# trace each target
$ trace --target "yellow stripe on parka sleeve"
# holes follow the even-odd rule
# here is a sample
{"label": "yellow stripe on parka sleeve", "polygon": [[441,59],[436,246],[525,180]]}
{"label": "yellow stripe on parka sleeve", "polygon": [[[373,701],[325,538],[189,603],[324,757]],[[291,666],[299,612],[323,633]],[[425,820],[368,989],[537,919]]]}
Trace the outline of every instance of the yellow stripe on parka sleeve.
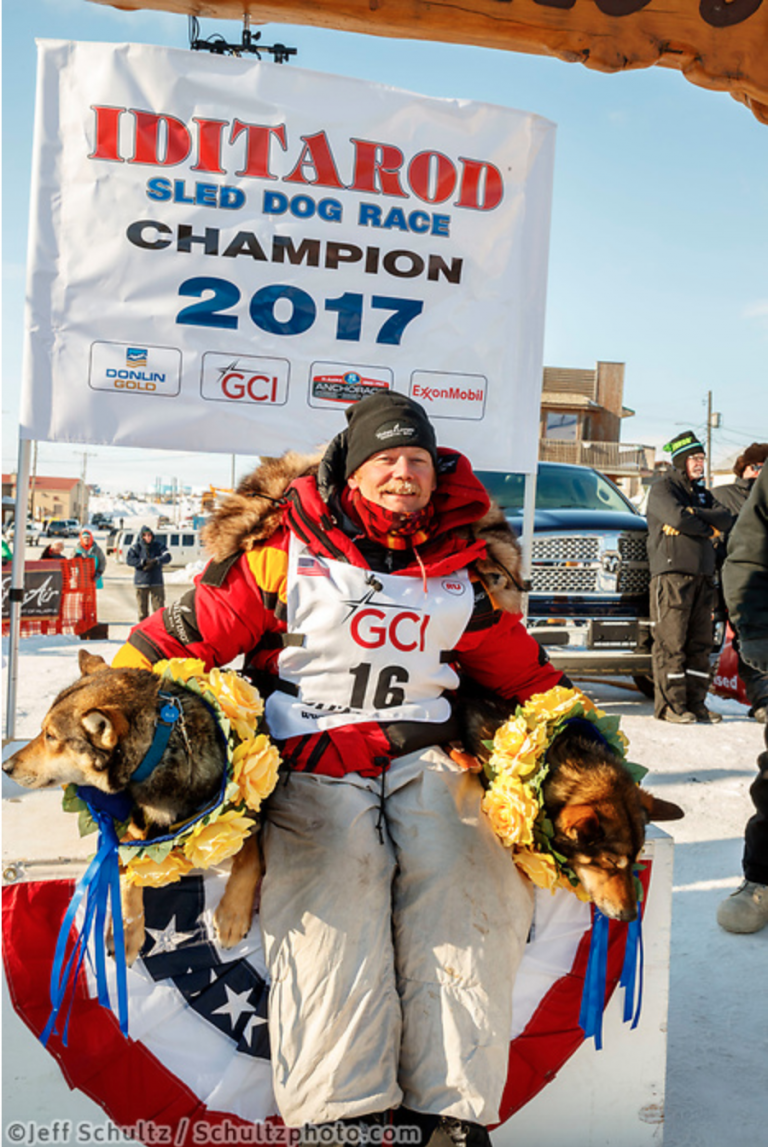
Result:
{"label": "yellow stripe on parka sleeve", "polygon": [[277,597],[285,603],[287,599],[287,576],[289,560],[287,551],[266,545],[248,552],[247,557],[247,564],[257,586],[263,597],[267,599]]}
{"label": "yellow stripe on parka sleeve", "polygon": [[112,668],[129,668],[152,669],[152,663],[134,646],[127,642],[117,651],[112,663]]}

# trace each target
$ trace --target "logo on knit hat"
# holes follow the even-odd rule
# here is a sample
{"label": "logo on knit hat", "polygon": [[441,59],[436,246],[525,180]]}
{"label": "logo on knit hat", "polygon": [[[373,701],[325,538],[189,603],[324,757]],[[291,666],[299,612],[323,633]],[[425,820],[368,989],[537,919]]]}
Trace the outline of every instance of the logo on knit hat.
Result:
{"label": "logo on knit hat", "polygon": [[396,438],[401,440],[405,439],[409,439],[418,434],[418,428],[414,425],[398,421],[393,424],[386,424],[375,431],[375,436],[379,441],[384,442],[392,440]]}
{"label": "logo on knit hat", "polygon": [[688,431],[667,443],[663,447],[664,452],[670,453],[673,458],[682,451],[691,452],[705,452],[705,448],[692,431]]}

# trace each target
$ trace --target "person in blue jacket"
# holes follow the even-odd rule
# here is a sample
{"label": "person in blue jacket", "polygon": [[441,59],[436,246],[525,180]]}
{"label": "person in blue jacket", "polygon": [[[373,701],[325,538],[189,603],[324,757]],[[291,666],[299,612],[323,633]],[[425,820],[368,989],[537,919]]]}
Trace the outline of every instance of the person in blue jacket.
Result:
{"label": "person in blue jacket", "polygon": [[163,566],[171,562],[171,555],[162,543],[157,540],[150,526],[143,526],[137,540],[130,548],[126,556],[127,564],[135,568],[134,579],[138,609],[138,620],[142,621],[149,616],[150,597],[153,613],[164,607],[165,600]]}

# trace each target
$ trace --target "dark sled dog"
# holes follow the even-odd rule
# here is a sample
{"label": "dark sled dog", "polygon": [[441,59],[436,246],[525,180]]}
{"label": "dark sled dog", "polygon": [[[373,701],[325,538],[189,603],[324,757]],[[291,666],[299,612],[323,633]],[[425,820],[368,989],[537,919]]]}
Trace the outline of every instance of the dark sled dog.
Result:
{"label": "dark sled dog", "polygon": [[[195,694],[144,669],[110,669],[101,657],[79,651],[80,679],[59,694],[43,720],[41,733],[4,763],[2,771],[27,788],[46,788],[70,783],[92,786],[107,793],[127,793],[136,805],[132,821],[152,839],[214,800],[221,788],[227,754],[208,706]],[[220,943],[229,948],[241,940],[250,927],[261,868],[256,834],[252,833],[234,860],[225,891],[214,917]],[[153,741],[160,687],[179,699],[183,716],[174,727],[161,761],[145,781],[131,780]],[[130,964],[140,952],[144,939],[143,889],[120,880],[127,960]]]}
{"label": "dark sled dog", "polygon": [[[544,803],[555,830],[552,847],[566,859],[589,896],[603,914],[611,919],[630,921],[637,917],[637,901],[633,867],[643,846],[647,822],[681,819],[685,812],[676,804],[660,799],[638,786],[618,757],[607,746],[576,725],[560,734],[550,747],[546,758],[551,769],[542,789]],[[510,717],[515,708],[502,699],[460,695],[457,709],[464,748],[483,764],[491,754],[485,743],[491,740],[497,728]]]}

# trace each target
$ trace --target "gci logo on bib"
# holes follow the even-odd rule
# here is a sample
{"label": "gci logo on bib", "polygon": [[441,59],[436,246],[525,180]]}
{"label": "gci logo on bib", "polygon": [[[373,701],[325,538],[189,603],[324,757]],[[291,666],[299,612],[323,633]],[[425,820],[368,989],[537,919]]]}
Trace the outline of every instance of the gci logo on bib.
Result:
{"label": "gci logo on bib", "polygon": [[287,403],[290,368],[289,360],[258,356],[228,355],[217,352],[207,352],[203,355],[201,377],[201,395],[205,400],[278,406]]}
{"label": "gci logo on bib", "polygon": [[368,607],[354,613],[350,627],[350,634],[356,644],[366,649],[379,649],[387,643],[400,652],[424,651],[426,631],[430,620],[430,615],[404,610],[388,614],[383,610],[375,607]]}

